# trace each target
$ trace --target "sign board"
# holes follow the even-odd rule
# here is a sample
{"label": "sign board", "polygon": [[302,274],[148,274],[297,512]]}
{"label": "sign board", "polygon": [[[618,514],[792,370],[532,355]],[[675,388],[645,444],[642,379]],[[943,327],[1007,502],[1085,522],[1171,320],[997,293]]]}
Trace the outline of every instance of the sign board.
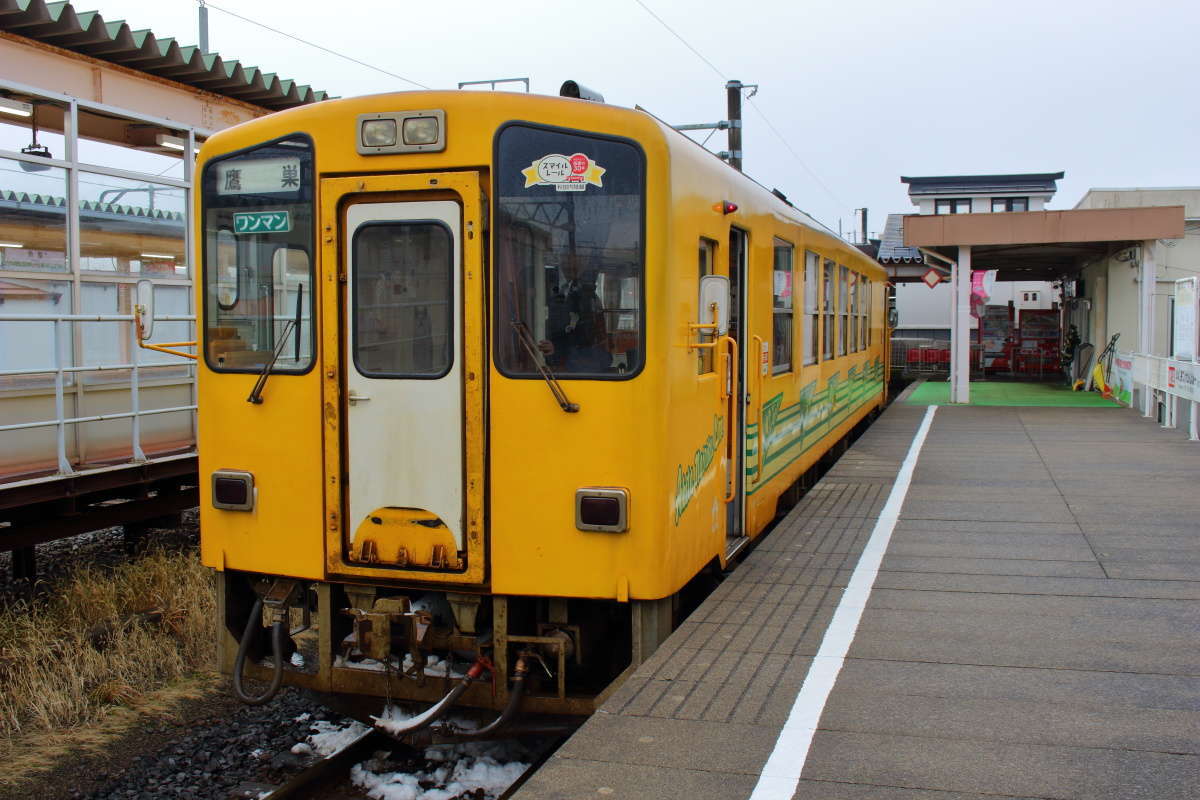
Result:
{"label": "sign board", "polygon": [[216,190],[218,195],[239,195],[273,193],[299,193],[301,181],[300,159],[296,157],[276,157],[257,159],[235,159],[216,163]]}
{"label": "sign board", "polygon": [[761,375],[765,376],[769,374],[770,368],[770,347],[769,342],[762,340],[760,350],[760,369]]}
{"label": "sign board", "polygon": [[929,268],[922,277],[922,281],[931,289],[935,287],[942,279],[941,275],[935,268]]}
{"label": "sign board", "polygon": [[291,231],[291,223],[290,212],[285,210],[277,211],[243,212],[233,213],[234,231],[235,235],[274,233],[282,233]]}
{"label": "sign board", "polygon": [[1174,328],[1173,345],[1173,358],[1184,361],[1192,361],[1197,359],[1197,320],[1198,314],[1197,277],[1175,280]]}

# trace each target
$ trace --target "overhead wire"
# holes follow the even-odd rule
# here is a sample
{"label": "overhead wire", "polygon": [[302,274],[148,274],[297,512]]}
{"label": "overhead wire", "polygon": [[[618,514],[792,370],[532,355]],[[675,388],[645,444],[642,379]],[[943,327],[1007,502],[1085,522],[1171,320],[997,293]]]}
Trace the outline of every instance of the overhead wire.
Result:
{"label": "overhead wire", "polygon": [[360,60],[323,46],[288,33],[213,4],[207,0],[203,4],[207,7],[290,39],[329,54],[424,89],[430,90],[431,87],[398,74]]}
{"label": "overhead wire", "polygon": [[[762,109],[751,98],[747,98],[747,102],[762,119],[766,126],[780,141],[790,154],[820,188],[841,207],[849,207],[846,203],[824,183],[816,173],[809,167],[783,135],[770,120]],[[634,0],[644,11],[652,17],[720,77],[724,80],[729,80],[724,73],[663,19],[641,0]]]}

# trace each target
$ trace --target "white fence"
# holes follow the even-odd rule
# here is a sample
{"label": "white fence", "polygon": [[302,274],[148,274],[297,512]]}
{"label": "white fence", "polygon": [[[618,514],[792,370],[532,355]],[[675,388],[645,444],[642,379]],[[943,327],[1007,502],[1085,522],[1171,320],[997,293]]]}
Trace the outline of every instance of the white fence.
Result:
{"label": "white fence", "polygon": [[1130,357],[1120,356],[1132,359],[1132,382],[1141,388],[1141,404],[1144,417],[1158,418],[1157,407],[1162,405],[1162,423],[1164,427],[1176,427],[1180,406],[1187,410],[1189,421],[1189,438],[1193,441],[1200,441],[1200,363],[1156,356],[1134,354]]}
{"label": "white fence", "polygon": [[[140,363],[142,349],[138,346],[136,320],[132,314],[71,314],[61,315],[39,314],[13,315],[0,315],[0,322],[53,323],[53,364],[34,368],[0,370],[0,378],[9,377],[53,374],[55,418],[0,426],[0,432],[56,427],[56,447],[59,476],[71,475],[76,472],[67,453],[67,426],[125,418],[131,419],[131,463],[144,463],[147,459],[142,447],[141,420],[147,416],[197,410],[195,404],[149,409],[140,408],[140,375],[143,370],[173,366],[169,363]],[[114,371],[126,369],[129,373],[130,411],[68,417],[66,413],[66,374]],[[125,363],[69,365],[66,351],[71,335],[67,325],[82,322],[125,323],[128,327],[130,361]],[[155,321],[194,322],[194,315],[165,315],[155,317]]]}

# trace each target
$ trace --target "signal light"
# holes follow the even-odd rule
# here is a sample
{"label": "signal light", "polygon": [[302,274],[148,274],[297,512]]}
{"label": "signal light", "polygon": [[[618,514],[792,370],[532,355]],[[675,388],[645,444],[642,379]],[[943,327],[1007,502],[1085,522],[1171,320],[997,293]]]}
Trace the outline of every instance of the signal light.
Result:
{"label": "signal light", "polygon": [[714,211],[727,215],[736,212],[738,208],[737,204],[727,201],[723,201],[713,205],[712,207]]}

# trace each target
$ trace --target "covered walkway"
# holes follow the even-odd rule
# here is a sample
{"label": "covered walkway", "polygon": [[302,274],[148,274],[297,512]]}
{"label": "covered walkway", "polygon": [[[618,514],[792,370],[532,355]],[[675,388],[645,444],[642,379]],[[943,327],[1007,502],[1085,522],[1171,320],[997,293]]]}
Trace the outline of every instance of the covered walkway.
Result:
{"label": "covered walkway", "polygon": [[1148,321],[1154,319],[1154,289],[1156,282],[1155,241],[1184,238],[1184,206],[1087,209],[1064,211],[1034,211],[1011,213],[959,213],[904,216],[903,245],[919,250],[925,263],[941,262],[948,270],[952,288],[950,364],[950,402],[966,404],[973,389],[970,383],[970,298],[972,270],[997,270],[997,280],[1034,280],[1074,282],[1088,262],[1124,248],[1139,248],[1138,264],[1139,297],[1138,314],[1139,341],[1125,345],[1143,354],[1152,352],[1152,326]]}

